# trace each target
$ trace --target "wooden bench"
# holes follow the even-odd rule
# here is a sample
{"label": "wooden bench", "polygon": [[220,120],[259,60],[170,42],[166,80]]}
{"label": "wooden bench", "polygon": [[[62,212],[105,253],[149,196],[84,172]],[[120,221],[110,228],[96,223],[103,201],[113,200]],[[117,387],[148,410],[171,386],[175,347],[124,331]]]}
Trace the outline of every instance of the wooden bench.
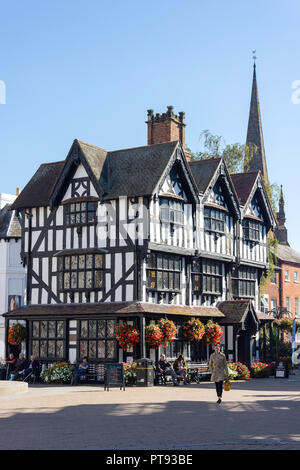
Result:
{"label": "wooden bench", "polygon": [[207,379],[210,377],[211,373],[209,369],[209,366],[207,362],[199,363],[198,363],[191,362],[187,364],[188,366],[188,378],[189,382],[195,382],[199,384],[203,378]]}
{"label": "wooden bench", "polygon": [[[78,383],[80,383],[85,382],[83,383],[92,382],[103,382],[104,384],[105,374],[105,364],[101,363],[102,364],[94,363],[89,363],[89,366],[86,374],[83,375],[78,377]],[[71,381],[71,385],[73,385],[74,379],[74,374]]]}
{"label": "wooden bench", "polygon": [[[156,363],[154,367],[153,365],[155,376],[154,381],[154,385],[165,385],[173,383],[172,376],[168,374],[169,375],[164,375],[164,373],[160,372],[158,367],[158,363]],[[184,377],[177,374],[177,382],[184,382]],[[187,381],[189,381],[188,377],[187,376]]]}

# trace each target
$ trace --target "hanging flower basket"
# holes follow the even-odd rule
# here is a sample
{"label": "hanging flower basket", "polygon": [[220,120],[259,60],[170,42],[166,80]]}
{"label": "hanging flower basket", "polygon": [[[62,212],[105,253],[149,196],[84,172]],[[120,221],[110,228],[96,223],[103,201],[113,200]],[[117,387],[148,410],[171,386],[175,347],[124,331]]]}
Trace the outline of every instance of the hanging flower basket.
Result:
{"label": "hanging flower basket", "polygon": [[275,319],[273,322],[273,325],[278,329],[286,331],[292,331],[293,327],[293,319],[291,318],[283,318],[279,319]]}
{"label": "hanging flower basket", "polygon": [[11,326],[8,331],[8,342],[9,344],[18,346],[25,340],[27,335],[27,331],[25,327],[18,323],[16,324]]}
{"label": "hanging flower basket", "polygon": [[151,324],[146,326],[145,327],[145,342],[148,343],[149,347],[152,349],[158,349],[163,343],[164,337],[163,339],[163,334],[159,326],[157,325]]}
{"label": "hanging flower basket", "polygon": [[205,332],[205,328],[203,324],[200,320],[195,318],[191,318],[190,320],[183,324],[183,334],[187,340],[192,341],[199,341],[202,339]]}
{"label": "hanging flower basket", "polygon": [[140,342],[140,335],[138,330],[132,326],[127,324],[128,323],[124,323],[122,324],[117,324],[115,332],[115,336],[121,347],[124,351],[126,351],[128,347],[129,348],[134,346]]}
{"label": "hanging flower basket", "polygon": [[173,341],[177,332],[177,329],[174,322],[168,319],[161,318],[158,323],[158,325],[161,331],[163,336],[163,340],[162,342],[163,346],[167,347],[169,343]]}
{"label": "hanging flower basket", "polygon": [[218,324],[213,322],[210,319],[205,326],[205,334],[204,338],[210,345],[214,345],[220,343],[220,339],[223,334],[223,330],[222,329]]}

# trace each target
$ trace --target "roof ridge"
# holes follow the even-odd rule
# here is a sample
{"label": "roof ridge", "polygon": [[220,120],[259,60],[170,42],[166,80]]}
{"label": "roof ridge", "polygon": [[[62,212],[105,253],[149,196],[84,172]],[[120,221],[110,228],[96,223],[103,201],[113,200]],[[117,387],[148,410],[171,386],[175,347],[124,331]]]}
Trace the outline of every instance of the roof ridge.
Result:
{"label": "roof ridge", "polygon": [[160,145],[164,145],[173,143],[177,143],[181,141],[177,140],[174,140],[176,141],[171,141],[160,143],[148,145],[141,146],[135,147],[133,147],[122,149],[110,151],[108,151],[109,154],[114,153],[126,151],[131,150],[135,150],[140,149],[149,148]]}

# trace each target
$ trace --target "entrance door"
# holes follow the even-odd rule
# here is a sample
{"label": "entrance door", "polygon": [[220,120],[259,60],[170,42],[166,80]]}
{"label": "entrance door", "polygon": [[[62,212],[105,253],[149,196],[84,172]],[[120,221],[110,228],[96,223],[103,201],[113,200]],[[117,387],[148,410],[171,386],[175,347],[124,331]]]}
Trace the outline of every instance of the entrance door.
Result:
{"label": "entrance door", "polygon": [[238,361],[250,367],[251,363],[251,346],[250,335],[248,331],[247,330],[243,330],[239,332],[238,345]]}

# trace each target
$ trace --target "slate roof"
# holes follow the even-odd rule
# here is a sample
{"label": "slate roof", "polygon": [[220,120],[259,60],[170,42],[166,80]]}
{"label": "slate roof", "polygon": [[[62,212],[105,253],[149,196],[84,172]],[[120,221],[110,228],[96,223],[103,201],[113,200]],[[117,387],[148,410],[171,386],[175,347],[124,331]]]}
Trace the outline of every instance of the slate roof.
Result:
{"label": "slate roof", "polygon": [[48,206],[50,196],[59,175],[64,165],[64,161],[60,162],[42,164],[19,195],[12,205],[12,209],[29,208],[43,206]]}
{"label": "slate roof", "polygon": [[155,304],[139,302],[114,302],[108,303],[89,304],[70,304],[36,305],[21,307],[10,312],[5,313],[4,316],[12,317],[22,317],[51,315],[51,317],[64,315],[65,316],[77,314],[83,314],[84,315],[97,313],[122,315],[120,314],[142,314],[147,313],[163,315],[166,314],[173,315],[207,317],[218,317],[223,318],[223,315],[217,307],[195,307]]}
{"label": "slate roof", "polygon": [[249,310],[249,309],[253,308],[251,300],[230,300],[228,301],[224,301],[218,304],[218,308],[226,317],[221,320],[221,324],[231,324],[242,323],[246,314]]}
{"label": "slate roof", "polygon": [[106,199],[113,199],[122,196],[144,196],[151,195],[163,173],[178,144],[177,140],[172,142],[115,151],[108,153],[103,170],[108,185],[107,190]]}
{"label": "slate roof", "polygon": [[0,238],[21,238],[21,227],[18,219],[16,216],[15,211],[11,210],[11,205],[7,204],[0,210]]}
{"label": "slate roof", "polygon": [[286,245],[280,244],[278,244],[276,253],[276,257],[280,259],[281,261],[285,261],[293,263],[300,263],[300,253],[296,251],[290,247]]}
{"label": "slate roof", "polygon": [[[103,194],[103,199],[113,199],[122,196],[146,196],[151,195],[163,173],[178,144],[178,141],[109,152],[99,147],[94,146],[81,141],[75,140],[72,147],[78,145],[79,149],[82,153],[91,171],[99,185],[98,192]],[[44,164],[42,164],[13,204],[13,209],[29,208],[49,205],[49,201],[55,186],[60,176],[63,172],[67,160],[64,161]]]}
{"label": "slate roof", "polygon": [[205,193],[206,190],[217,169],[219,165],[222,160],[221,158],[216,158],[214,159],[206,159],[194,161],[189,162],[189,165],[198,188],[200,193]]}
{"label": "slate roof", "polygon": [[255,182],[259,173],[259,171],[254,171],[254,172],[231,174],[230,176],[239,199],[241,205],[244,206],[246,203],[249,197]]}

